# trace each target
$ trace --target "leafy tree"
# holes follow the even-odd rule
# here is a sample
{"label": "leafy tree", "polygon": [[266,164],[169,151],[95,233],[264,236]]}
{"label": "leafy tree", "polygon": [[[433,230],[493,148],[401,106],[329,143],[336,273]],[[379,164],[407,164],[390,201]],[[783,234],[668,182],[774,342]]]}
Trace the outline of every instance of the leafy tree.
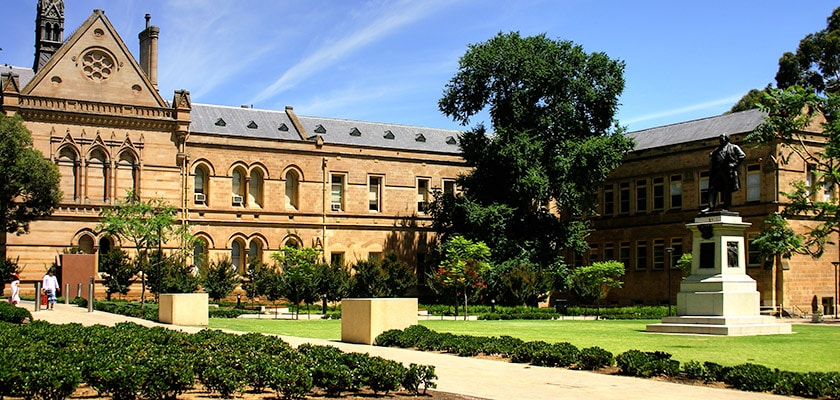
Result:
{"label": "leafy tree", "polygon": [[443,259],[432,279],[439,285],[452,287],[463,302],[465,320],[467,316],[469,299],[486,286],[485,277],[491,266],[490,261],[491,253],[489,247],[482,242],[474,242],[461,236],[454,236],[442,244]]}
{"label": "leafy tree", "polygon": [[385,272],[387,277],[385,281],[387,289],[386,297],[400,297],[405,295],[407,291],[417,285],[417,278],[413,269],[406,263],[399,260],[396,253],[391,252],[386,254],[381,263],[381,267]]}
{"label": "leafy tree", "polygon": [[195,274],[194,268],[186,263],[185,259],[181,254],[167,255],[156,249],[149,254],[147,269],[143,272],[148,275],[145,281],[145,287],[158,299],[160,293],[192,293],[198,290],[199,286],[199,279]]}
{"label": "leafy tree", "polygon": [[265,263],[261,262],[255,258],[249,259],[245,278],[242,283],[242,288],[245,292],[247,298],[251,301],[257,297],[267,295],[271,286],[274,282],[273,275],[273,269]]}
{"label": "leafy tree", "polygon": [[840,8],[836,8],[828,18],[826,28],[815,33],[809,34],[801,40],[795,53],[787,52],[780,58],[778,71],[776,75],[777,87],[784,89],[794,86],[809,87],[820,93],[837,93],[840,89]]}
{"label": "leafy tree", "polygon": [[[771,89],[762,100],[762,110],[769,114],[765,121],[746,137],[746,140],[758,144],[777,144],[781,149],[779,153],[782,162],[789,162],[791,158],[798,158],[803,165],[810,165],[812,170],[810,182],[800,181],[794,182],[792,191],[782,193],[789,201],[781,213],[782,217],[788,219],[793,217],[811,219],[818,223],[805,234],[804,247],[815,257],[819,257],[832,236],[840,231],[840,206],[836,198],[813,195],[821,192],[826,188],[836,188],[840,182],[840,110],[840,95],[829,93],[823,97],[810,89],[795,86],[785,89]],[[816,126],[822,128],[822,137],[825,141],[819,150],[807,144],[813,134],[805,130]]]}
{"label": "leafy tree", "polygon": [[325,263],[318,263],[315,267],[315,278],[318,283],[317,292],[320,295],[323,302],[324,314],[326,314],[326,302],[336,302],[347,296],[350,290],[350,282],[351,278],[349,269],[342,265],[332,265]]}
{"label": "leafy tree", "polygon": [[769,85],[762,90],[754,89],[751,90],[740,99],[727,113],[727,114],[759,108],[760,106],[760,102],[766,92],[770,89],[771,85]]}
{"label": "leafy tree", "polygon": [[122,297],[128,293],[132,284],[137,280],[136,275],[140,271],[136,263],[132,263],[127,253],[119,247],[113,247],[99,260],[99,272],[105,275],[106,296],[107,300],[111,299],[112,294],[117,293]]}
{"label": "leafy tree", "polygon": [[387,286],[387,273],[382,267],[380,262],[373,260],[359,260],[351,267],[355,271],[351,278],[351,293],[352,297],[369,298],[367,297],[376,298],[386,297],[390,290]]}
{"label": "leafy tree", "polygon": [[56,166],[43,156],[41,152],[33,147],[31,132],[24,126],[22,118],[18,115],[9,117],[0,113],[0,184],[0,223],[2,227],[0,234],[0,260],[7,260],[7,234],[12,233],[19,235],[28,233],[30,221],[50,215],[55,207],[61,202],[62,194],[59,188],[60,175]]}
{"label": "leafy tree", "polygon": [[792,258],[793,254],[803,254],[807,253],[804,243],[804,239],[792,229],[782,215],[776,214],[770,214],[764,221],[764,230],[752,241],[751,245],[757,247],[764,260],[772,260],[771,268],[772,270],[771,278],[772,298],[774,308],[777,304],[776,297],[777,275],[780,270],[783,258],[788,259]]}
{"label": "leafy tree", "polygon": [[296,307],[295,318],[297,319],[299,315],[300,303],[313,304],[318,298],[318,283],[315,273],[315,267],[320,256],[320,251],[311,247],[297,248],[285,247],[278,252],[273,253],[272,257],[280,267],[277,281],[278,292]]}
{"label": "leafy tree", "polygon": [[620,279],[625,274],[625,266],[619,261],[609,260],[611,261],[596,262],[591,265],[579,267],[572,270],[569,276],[569,287],[578,297],[588,300],[594,300],[598,309],[600,305],[600,301],[604,299],[612,288],[619,288],[624,284]]}
{"label": "leafy tree", "polygon": [[455,198],[439,196],[430,208],[436,230],[444,241],[451,236],[460,235],[490,245],[496,262],[524,255],[542,269],[556,262],[564,250],[571,248],[582,250],[586,248],[587,216],[594,213],[596,202],[593,196],[610,172],[620,165],[622,158],[633,146],[632,141],[623,135],[614,118],[624,86],[623,62],[610,59],[605,53],[588,53],[570,41],[552,40],[543,35],[523,37],[516,33],[499,34],[486,42],[471,45],[459,63],[459,70],[446,86],[438,105],[442,113],[466,126],[474,116],[487,109],[494,134],[489,135],[483,125],[478,125],[461,134],[459,144],[465,160],[473,169],[457,181],[464,189],[463,195]]}
{"label": "leafy tree", "polygon": [[488,275],[488,288],[494,292],[493,296],[498,305],[524,305],[535,306],[547,297],[552,287],[549,271],[540,268],[526,259],[516,258],[501,263],[497,268],[492,269]]}
{"label": "leafy tree", "polygon": [[[126,198],[117,202],[115,206],[103,209],[100,214],[101,220],[97,228],[111,235],[118,236],[133,243],[136,253],[135,261],[139,269],[143,271],[143,286],[141,296],[141,303],[145,301],[146,275],[150,272],[149,255],[152,250],[160,251],[162,244],[179,234],[186,236],[186,227],[178,224],[177,216],[178,210],[163,200],[159,199],[142,200],[138,194],[132,191],[128,191]],[[161,253],[159,261],[164,259]],[[160,264],[153,267],[161,267],[164,265]]]}
{"label": "leafy tree", "polygon": [[209,297],[217,302],[231,293],[242,280],[235,271],[235,269],[229,258],[223,258],[212,262],[205,266],[199,267],[199,283]]}

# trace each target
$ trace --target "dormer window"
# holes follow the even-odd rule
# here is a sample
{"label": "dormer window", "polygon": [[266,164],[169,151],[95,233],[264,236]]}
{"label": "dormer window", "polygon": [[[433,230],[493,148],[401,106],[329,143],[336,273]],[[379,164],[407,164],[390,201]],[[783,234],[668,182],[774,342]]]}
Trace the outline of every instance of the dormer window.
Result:
{"label": "dormer window", "polygon": [[314,132],[320,134],[325,134],[326,132],[326,130],[324,126],[320,124],[319,124],[315,126]]}
{"label": "dormer window", "polygon": [[359,128],[354,127],[350,132],[350,135],[353,136],[361,136],[361,132],[357,129]]}
{"label": "dormer window", "polygon": [[289,130],[288,126],[285,123],[281,123],[278,129],[279,130],[284,132]]}
{"label": "dormer window", "polygon": [[424,142],[426,141],[426,137],[422,134],[416,134],[415,137],[415,141],[420,142]]}
{"label": "dormer window", "polygon": [[215,123],[216,126],[220,126],[222,127],[226,126],[226,122],[221,118],[218,118],[216,122]]}
{"label": "dormer window", "polygon": [[255,121],[251,120],[247,126],[250,129],[257,129],[258,127],[258,126]]}
{"label": "dormer window", "polygon": [[387,129],[384,133],[384,138],[387,139],[394,139],[395,137],[395,136],[392,131],[388,130]]}
{"label": "dormer window", "polygon": [[454,145],[457,144],[457,140],[452,136],[448,136],[446,140],[446,143],[450,145]]}

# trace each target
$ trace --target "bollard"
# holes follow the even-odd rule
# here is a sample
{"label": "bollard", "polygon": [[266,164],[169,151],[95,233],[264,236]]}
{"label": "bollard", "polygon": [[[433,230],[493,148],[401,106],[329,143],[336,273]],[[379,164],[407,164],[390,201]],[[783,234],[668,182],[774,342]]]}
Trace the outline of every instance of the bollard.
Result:
{"label": "bollard", "polygon": [[78,283],[77,288],[76,296],[74,297],[81,298],[82,296],[82,283]]}
{"label": "bollard", "polygon": [[41,288],[42,282],[40,281],[36,281],[35,286],[35,304],[34,311],[40,311],[41,303]]}
{"label": "bollard", "polygon": [[90,277],[89,287],[88,312],[93,312],[94,310],[94,282],[93,277]]}
{"label": "bollard", "polygon": [[65,289],[64,294],[65,300],[64,298],[65,305],[69,305],[69,299],[70,295],[69,294],[70,288],[70,284],[68,283],[65,284]]}

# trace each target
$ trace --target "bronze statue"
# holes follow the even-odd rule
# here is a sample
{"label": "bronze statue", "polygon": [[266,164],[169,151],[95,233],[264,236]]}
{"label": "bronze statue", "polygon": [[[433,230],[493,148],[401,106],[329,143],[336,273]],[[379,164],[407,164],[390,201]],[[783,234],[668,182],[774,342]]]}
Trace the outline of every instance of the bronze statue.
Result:
{"label": "bronze statue", "polygon": [[[732,193],[740,189],[740,181],[738,173],[738,168],[744,159],[745,154],[740,147],[734,144],[730,143],[729,136],[724,133],[719,136],[719,145],[715,150],[710,153],[710,163],[709,186],[708,190],[709,198],[709,203],[707,207],[700,212],[704,213],[715,209],[719,204],[722,211],[727,211],[731,205]],[[720,202],[718,202],[718,196],[720,193]]]}

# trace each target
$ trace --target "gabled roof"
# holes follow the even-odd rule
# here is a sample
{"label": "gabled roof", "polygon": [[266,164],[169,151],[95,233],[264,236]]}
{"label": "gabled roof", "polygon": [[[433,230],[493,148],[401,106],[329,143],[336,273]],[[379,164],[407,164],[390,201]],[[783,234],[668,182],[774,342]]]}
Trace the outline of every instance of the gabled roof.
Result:
{"label": "gabled roof", "polygon": [[635,140],[636,144],[635,151],[642,150],[716,138],[721,134],[726,133],[730,135],[749,133],[764,121],[767,114],[757,109],[753,109],[745,111],[672,124],[628,133],[627,135]]}
{"label": "gabled roof", "polygon": [[0,66],[0,74],[5,74],[10,72],[19,75],[19,83],[21,88],[25,87],[34,77],[34,72],[32,68],[13,66],[6,64]]}

